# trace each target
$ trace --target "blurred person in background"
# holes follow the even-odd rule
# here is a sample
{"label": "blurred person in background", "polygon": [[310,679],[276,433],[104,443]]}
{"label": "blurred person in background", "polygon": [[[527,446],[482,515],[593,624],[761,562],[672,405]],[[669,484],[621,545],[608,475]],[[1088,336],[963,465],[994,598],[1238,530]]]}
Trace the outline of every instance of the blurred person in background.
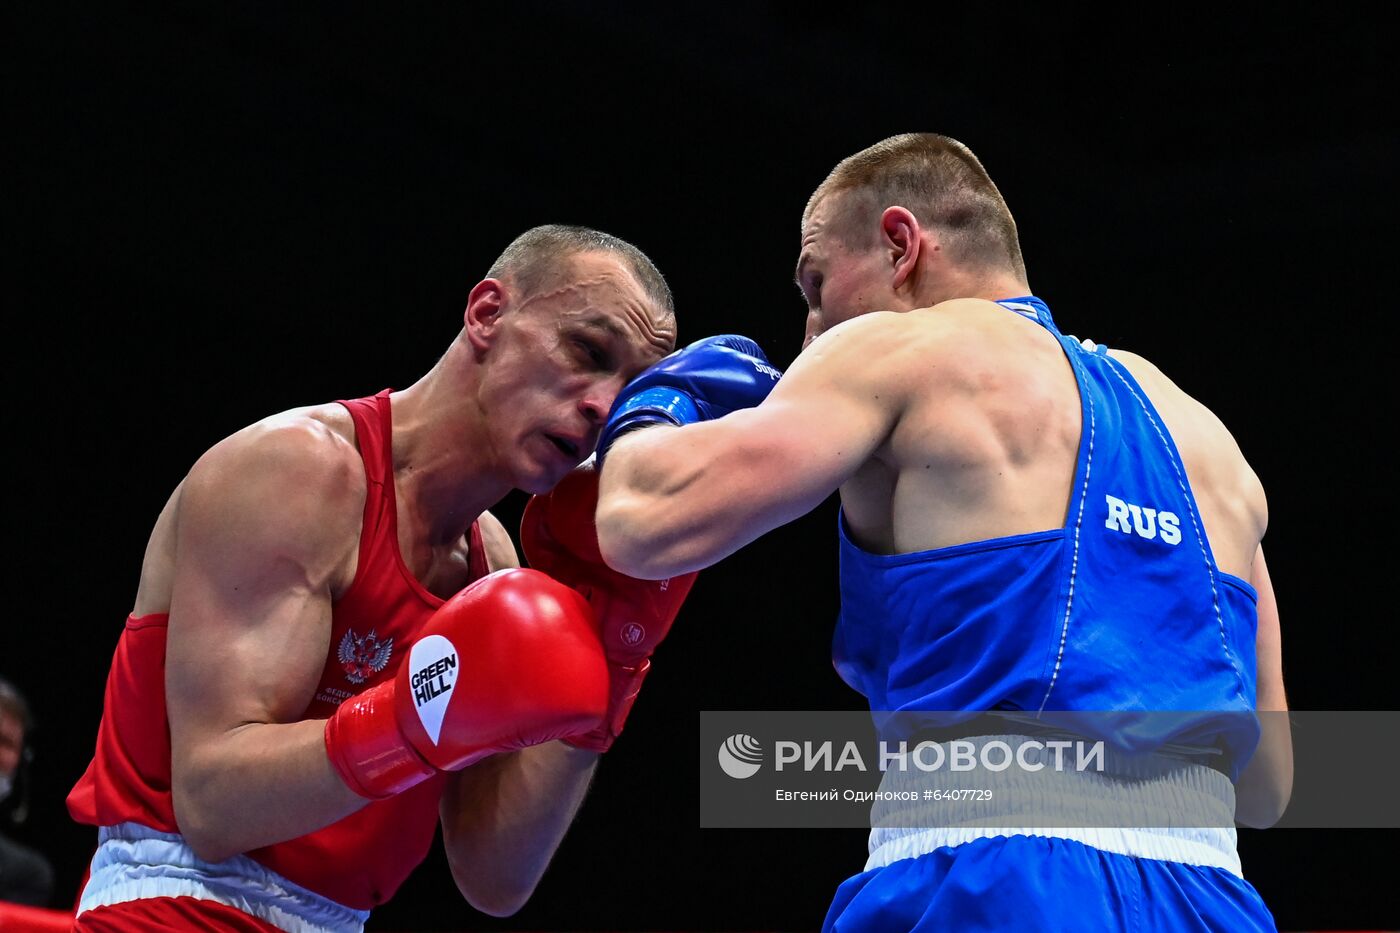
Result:
{"label": "blurred person in background", "polygon": [[31,754],[26,743],[33,722],[24,696],[8,681],[0,677],[0,900],[34,906],[46,906],[53,890],[53,870],[47,858],[40,853],[9,838],[6,833],[13,827],[24,822],[28,814],[28,764]]}

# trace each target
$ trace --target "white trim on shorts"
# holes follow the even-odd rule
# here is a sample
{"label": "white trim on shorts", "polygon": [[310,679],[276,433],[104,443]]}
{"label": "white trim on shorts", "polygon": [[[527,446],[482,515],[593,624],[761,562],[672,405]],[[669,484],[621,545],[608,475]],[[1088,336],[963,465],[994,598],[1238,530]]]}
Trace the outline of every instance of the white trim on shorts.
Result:
{"label": "white trim on shorts", "polygon": [[[1107,772],[1067,770],[1030,773],[1011,769],[995,774],[995,791],[989,801],[964,800],[945,805],[901,804],[873,808],[867,870],[985,838],[1024,836],[1065,839],[1119,855],[1222,869],[1243,878],[1233,820],[1235,804],[1234,786],[1226,775],[1210,767],[1160,755],[1125,758],[1109,753]],[[889,769],[882,778],[880,792],[918,794],[935,785],[945,790],[986,788],[988,773],[940,771],[935,774]],[[1103,818],[1107,826],[1036,827],[1034,818],[1049,813],[1081,812]],[[1023,734],[969,737],[976,747],[995,740],[1014,744],[1028,740]],[[1170,818],[1186,813],[1200,815],[1207,826],[1172,826]]]}
{"label": "white trim on shorts", "polygon": [[91,874],[81,898],[77,913],[147,898],[186,896],[215,902],[243,912],[288,933],[361,933],[370,912],[353,909],[302,887],[243,854],[213,864],[198,858],[180,835],[160,832],[134,822],[99,828],[99,844],[91,864]]}

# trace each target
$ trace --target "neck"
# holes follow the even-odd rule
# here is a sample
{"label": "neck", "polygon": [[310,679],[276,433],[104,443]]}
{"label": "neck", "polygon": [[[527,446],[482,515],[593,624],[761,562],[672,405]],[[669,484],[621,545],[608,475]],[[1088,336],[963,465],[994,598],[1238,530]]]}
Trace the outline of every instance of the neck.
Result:
{"label": "neck", "polygon": [[961,298],[975,298],[993,301],[1032,295],[1026,280],[1014,272],[996,269],[982,269],[947,265],[922,281],[914,307],[929,307],[945,301]]}
{"label": "neck", "polygon": [[407,389],[391,394],[393,418],[392,461],[397,495],[417,527],[425,528],[432,544],[447,544],[462,536],[481,513],[504,497],[513,486],[492,446],[485,415],[477,403],[476,380],[477,368],[469,358],[470,346],[460,337],[432,370]]}

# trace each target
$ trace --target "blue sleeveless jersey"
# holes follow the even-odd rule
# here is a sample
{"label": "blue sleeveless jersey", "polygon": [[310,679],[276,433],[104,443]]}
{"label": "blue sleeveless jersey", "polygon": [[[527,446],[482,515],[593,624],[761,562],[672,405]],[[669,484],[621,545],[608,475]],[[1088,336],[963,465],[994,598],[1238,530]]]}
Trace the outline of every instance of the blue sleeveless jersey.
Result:
{"label": "blue sleeveless jersey", "polygon": [[[1162,420],[1132,375],[1101,347],[1062,335],[1043,301],[1030,297],[997,302],[1011,311],[1035,319],[1058,339],[1075,375],[1081,400],[1082,434],[1065,526],[1061,528],[907,554],[875,555],[854,545],[839,522],[841,609],[832,652],[837,671],[879,711],[1123,711],[1111,717],[1080,717],[1083,731],[1127,752],[1147,752],[1168,743],[1214,747],[1224,753],[1235,778],[1259,740],[1254,716],[1256,593],[1248,582],[1217,569],[1179,454]],[[1131,711],[1180,711],[1179,715],[1135,714]]]}

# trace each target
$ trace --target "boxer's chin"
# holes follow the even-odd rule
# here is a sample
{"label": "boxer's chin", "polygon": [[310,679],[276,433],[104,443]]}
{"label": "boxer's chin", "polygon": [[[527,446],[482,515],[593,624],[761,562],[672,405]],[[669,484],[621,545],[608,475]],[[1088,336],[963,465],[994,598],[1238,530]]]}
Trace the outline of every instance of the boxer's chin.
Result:
{"label": "boxer's chin", "polygon": [[573,470],[574,464],[556,458],[544,462],[536,461],[529,463],[517,478],[516,488],[533,495],[540,495],[548,493],[566,476]]}
{"label": "boxer's chin", "polygon": [[537,495],[549,492],[557,483],[559,478],[557,469],[547,465],[538,463],[531,463],[525,468],[517,472],[515,486],[519,490],[528,494]]}
{"label": "boxer's chin", "polygon": [[521,491],[531,495],[541,495],[546,494],[552,490],[558,481],[552,478],[543,480],[536,478],[527,480],[517,482],[516,488]]}
{"label": "boxer's chin", "polygon": [[518,445],[519,457],[515,474],[515,488],[530,494],[546,494],[577,466],[577,458],[559,448],[544,435],[537,435]]}

